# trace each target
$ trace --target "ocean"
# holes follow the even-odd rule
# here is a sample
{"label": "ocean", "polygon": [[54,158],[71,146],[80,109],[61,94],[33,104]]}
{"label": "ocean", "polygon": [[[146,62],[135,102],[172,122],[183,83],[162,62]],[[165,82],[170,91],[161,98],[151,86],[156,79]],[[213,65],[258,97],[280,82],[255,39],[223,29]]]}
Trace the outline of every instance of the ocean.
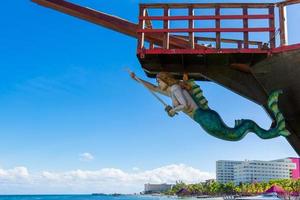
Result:
{"label": "ocean", "polygon": [[104,195],[0,195],[0,200],[174,200],[179,198],[174,197],[158,196],[151,196],[131,195],[122,195],[118,196]]}

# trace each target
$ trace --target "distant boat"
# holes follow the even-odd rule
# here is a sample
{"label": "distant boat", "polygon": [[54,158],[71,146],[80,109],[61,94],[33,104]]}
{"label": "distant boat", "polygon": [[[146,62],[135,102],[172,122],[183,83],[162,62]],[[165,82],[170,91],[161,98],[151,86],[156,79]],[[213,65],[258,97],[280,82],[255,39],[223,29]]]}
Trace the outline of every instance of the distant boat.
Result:
{"label": "distant boat", "polygon": [[92,193],[92,196],[106,196],[108,194],[100,193]]}
{"label": "distant boat", "polygon": [[100,193],[92,193],[92,196],[111,196],[116,197],[117,196],[121,196],[121,194],[117,193],[110,194]]}
{"label": "distant boat", "polygon": [[121,196],[121,194],[117,193],[112,194],[110,195],[116,197],[117,196]]}

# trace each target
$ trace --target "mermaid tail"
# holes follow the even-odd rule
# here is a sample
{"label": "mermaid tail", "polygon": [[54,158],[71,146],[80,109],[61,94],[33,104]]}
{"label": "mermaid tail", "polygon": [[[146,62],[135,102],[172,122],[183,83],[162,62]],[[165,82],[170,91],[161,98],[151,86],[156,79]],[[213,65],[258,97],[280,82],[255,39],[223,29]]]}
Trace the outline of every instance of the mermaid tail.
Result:
{"label": "mermaid tail", "polygon": [[250,120],[244,120],[244,119],[236,121],[236,124],[234,128],[228,127],[217,112],[209,108],[207,101],[203,95],[202,91],[199,86],[195,84],[192,80],[188,82],[192,89],[189,91],[192,97],[199,107],[198,109],[194,111],[192,118],[199,124],[201,125],[204,130],[208,133],[213,136],[224,140],[233,141],[238,141],[242,139],[247,133],[252,132],[262,139],[269,139],[274,138],[280,136],[286,136],[290,135],[289,131],[286,128],[284,117],[278,108],[278,99],[282,91],[275,91],[271,93],[268,99],[268,107],[274,116],[276,120],[276,126],[266,130],[257,125],[254,121]]}
{"label": "mermaid tail", "polygon": [[272,92],[268,99],[268,107],[271,112],[272,110],[272,113],[274,116],[276,120],[276,125],[275,129],[279,132],[279,134],[286,137],[290,135],[290,132],[286,129],[286,125],[285,120],[282,113],[279,110],[278,105],[278,101],[279,95],[283,93],[282,90],[279,90]]}

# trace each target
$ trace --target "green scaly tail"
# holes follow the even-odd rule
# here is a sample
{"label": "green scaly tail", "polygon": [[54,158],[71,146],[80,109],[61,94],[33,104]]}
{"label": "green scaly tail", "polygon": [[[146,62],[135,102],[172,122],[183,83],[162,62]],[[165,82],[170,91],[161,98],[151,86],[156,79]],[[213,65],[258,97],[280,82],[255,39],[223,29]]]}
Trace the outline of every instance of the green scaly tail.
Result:
{"label": "green scaly tail", "polygon": [[276,120],[276,125],[275,129],[278,130],[280,135],[285,136],[289,136],[290,134],[290,132],[286,129],[286,125],[285,120],[282,113],[279,111],[278,104],[279,95],[283,93],[282,90],[279,90],[272,92],[268,99],[268,107],[271,112],[272,110],[272,113],[274,116]]}
{"label": "green scaly tail", "polygon": [[204,96],[202,91],[200,87],[192,80],[188,81],[188,83],[192,89],[189,91],[192,97],[199,107],[198,109],[194,111],[192,118],[198,123],[199,123],[206,132],[213,136],[224,140],[233,141],[238,141],[242,139],[247,133],[252,132],[262,139],[269,139],[274,138],[280,136],[286,136],[290,135],[289,131],[286,128],[284,117],[278,108],[278,99],[282,91],[276,91],[272,92],[268,99],[268,107],[272,113],[275,117],[276,121],[276,126],[267,130],[264,129],[257,125],[254,121],[246,119],[237,120],[234,128],[228,127],[224,122],[220,116],[216,111],[209,109],[208,102]]}

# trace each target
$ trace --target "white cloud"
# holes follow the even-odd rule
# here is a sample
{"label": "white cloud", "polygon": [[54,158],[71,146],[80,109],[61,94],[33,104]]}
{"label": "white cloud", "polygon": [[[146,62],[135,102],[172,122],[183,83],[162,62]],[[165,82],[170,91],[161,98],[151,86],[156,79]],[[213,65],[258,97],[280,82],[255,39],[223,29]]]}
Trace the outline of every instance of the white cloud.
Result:
{"label": "white cloud", "polygon": [[90,161],[94,159],[94,156],[90,153],[87,152],[79,154],[79,160],[82,161]]}
{"label": "white cloud", "polygon": [[133,167],[132,170],[135,171],[139,171],[140,170],[139,167]]}
{"label": "white cloud", "polygon": [[15,168],[7,170],[1,169],[0,167],[0,180],[8,180],[21,179],[25,179],[29,177],[29,173],[26,167],[15,167]]}
{"label": "white cloud", "polygon": [[57,172],[43,171],[38,173],[30,174],[25,167],[18,167],[6,170],[0,168],[0,193],[67,193],[90,193],[97,192],[112,193],[116,192],[121,193],[128,193],[139,192],[143,190],[143,185],[146,183],[174,183],[179,180],[189,183],[193,183],[216,177],[213,173],[204,172],[198,169],[182,164],[173,164],[150,170],[142,171],[141,170],[128,173],[120,169],[112,168],[105,168],[91,171],[89,170],[80,170],[80,169],[63,172]]}

